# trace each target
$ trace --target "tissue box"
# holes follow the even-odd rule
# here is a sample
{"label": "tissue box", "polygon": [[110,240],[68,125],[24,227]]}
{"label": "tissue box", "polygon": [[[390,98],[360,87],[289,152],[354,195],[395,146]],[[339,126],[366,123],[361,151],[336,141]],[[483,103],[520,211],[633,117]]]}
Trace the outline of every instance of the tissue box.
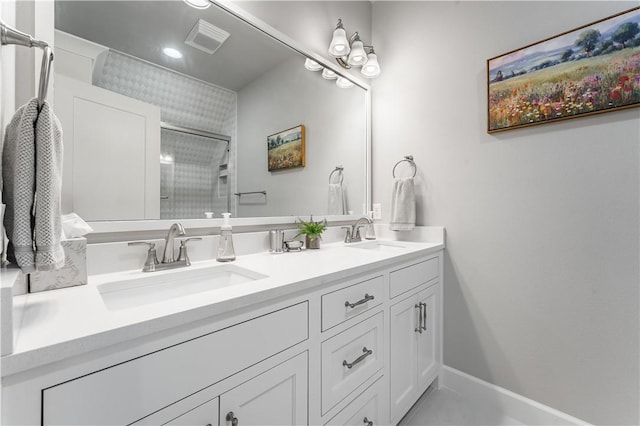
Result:
{"label": "tissue box", "polygon": [[86,238],[64,239],[61,243],[65,253],[65,266],[59,270],[55,271],[39,271],[29,274],[29,292],[33,293],[37,292],[87,284],[86,245]]}

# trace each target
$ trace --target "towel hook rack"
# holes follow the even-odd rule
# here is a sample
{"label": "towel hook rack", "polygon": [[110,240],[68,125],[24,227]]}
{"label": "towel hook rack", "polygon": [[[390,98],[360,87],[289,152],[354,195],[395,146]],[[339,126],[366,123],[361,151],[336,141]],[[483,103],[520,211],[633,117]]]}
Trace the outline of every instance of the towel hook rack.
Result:
{"label": "towel hook rack", "polygon": [[332,178],[334,174],[335,173],[339,173],[339,175],[340,179],[339,184],[342,184],[344,180],[344,173],[343,175],[344,166],[340,165],[339,165],[335,167],[335,168],[330,174],[329,179],[329,183],[331,183]]}
{"label": "towel hook rack", "polygon": [[395,172],[398,165],[404,162],[408,162],[413,168],[413,173],[412,177],[415,177],[417,172],[417,167],[414,161],[414,159],[413,155],[407,155],[401,160],[397,162],[393,168],[392,173],[392,174],[394,178],[396,177]]}
{"label": "towel hook rack", "polygon": [[11,27],[0,21],[0,45],[18,45],[31,48],[36,47],[43,49],[43,53],[37,98],[38,102],[38,109],[41,109],[46,98],[50,76],[51,64],[54,58],[53,52],[48,42],[33,38],[32,36]]}

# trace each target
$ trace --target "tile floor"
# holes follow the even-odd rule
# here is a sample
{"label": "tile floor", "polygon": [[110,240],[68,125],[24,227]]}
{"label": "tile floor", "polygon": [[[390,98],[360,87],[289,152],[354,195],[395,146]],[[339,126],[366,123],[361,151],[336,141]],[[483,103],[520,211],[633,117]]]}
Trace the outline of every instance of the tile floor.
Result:
{"label": "tile floor", "polygon": [[430,388],[418,401],[401,421],[398,426],[421,426],[436,425],[477,426],[481,425],[492,426],[522,425],[525,424],[507,416],[497,408],[488,406],[472,400],[446,388],[435,390]]}

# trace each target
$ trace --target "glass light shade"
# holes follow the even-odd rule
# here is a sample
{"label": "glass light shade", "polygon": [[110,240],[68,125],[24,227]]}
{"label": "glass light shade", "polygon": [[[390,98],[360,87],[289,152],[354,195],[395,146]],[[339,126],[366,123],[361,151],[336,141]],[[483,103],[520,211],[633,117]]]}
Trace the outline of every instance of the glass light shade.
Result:
{"label": "glass light shade", "polygon": [[365,65],[362,67],[361,72],[365,77],[370,78],[374,78],[381,74],[381,70],[377,59],[377,55],[375,53],[371,53],[368,55],[368,59]]}
{"label": "glass light shade", "polygon": [[168,56],[175,59],[178,59],[183,57],[182,53],[176,49],[170,47],[166,47],[162,49],[163,53]]}
{"label": "glass light shade", "polygon": [[327,68],[325,68],[322,72],[322,77],[326,79],[335,79],[338,77],[336,73],[333,71]]}
{"label": "glass light shade", "polygon": [[211,6],[211,2],[208,0],[184,0],[184,2],[193,7],[199,9],[206,9]]}
{"label": "glass light shade", "polygon": [[348,58],[348,63],[353,66],[360,66],[364,65],[367,61],[367,56],[363,46],[363,43],[359,40],[357,40],[352,43],[351,51]]}
{"label": "glass light shade", "polygon": [[329,54],[335,57],[340,57],[348,55],[350,51],[350,47],[346,35],[346,31],[342,28],[338,28],[334,31],[332,40],[330,44],[329,50]]}
{"label": "glass light shade", "polygon": [[323,66],[322,66],[315,61],[311,59],[307,58],[305,61],[305,68],[310,71],[319,71],[323,69]]}
{"label": "glass light shade", "polygon": [[338,77],[336,81],[336,85],[341,88],[349,88],[353,86],[354,84],[349,80],[343,77]]}

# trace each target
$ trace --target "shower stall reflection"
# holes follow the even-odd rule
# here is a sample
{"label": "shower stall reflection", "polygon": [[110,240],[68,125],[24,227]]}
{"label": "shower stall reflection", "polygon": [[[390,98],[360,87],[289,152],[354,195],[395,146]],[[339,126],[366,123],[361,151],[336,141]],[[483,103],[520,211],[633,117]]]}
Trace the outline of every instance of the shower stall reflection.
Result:
{"label": "shower stall reflection", "polygon": [[164,124],[161,133],[160,176],[160,219],[169,219],[178,217],[188,219],[205,218],[205,212],[214,212],[217,218],[221,212],[233,212],[230,203],[229,178],[229,137],[201,132],[197,134],[190,130]]}

